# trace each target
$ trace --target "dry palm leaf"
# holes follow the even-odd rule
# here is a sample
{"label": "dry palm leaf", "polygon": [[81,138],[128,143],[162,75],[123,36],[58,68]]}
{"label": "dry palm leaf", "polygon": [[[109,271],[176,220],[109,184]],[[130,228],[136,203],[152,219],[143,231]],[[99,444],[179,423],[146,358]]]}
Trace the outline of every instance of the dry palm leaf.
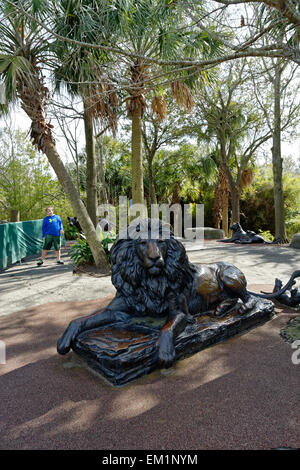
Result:
{"label": "dry palm leaf", "polygon": [[151,106],[152,110],[157,116],[159,120],[159,121],[163,121],[166,118],[167,114],[167,105],[163,97],[159,96],[155,96],[153,97]]}
{"label": "dry palm leaf", "polygon": [[89,85],[89,89],[88,92],[85,92],[85,103],[88,108],[92,114],[94,118],[99,118],[108,126],[112,129],[114,135],[116,134],[117,126],[117,120],[116,109],[119,103],[118,96],[113,86],[102,79],[102,83],[100,83]]}
{"label": "dry palm leaf", "polygon": [[242,173],[241,178],[241,187],[244,188],[252,183],[254,179],[254,173],[252,169],[250,168],[245,168]]}
{"label": "dry palm leaf", "polygon": [[192,96],[190,88],[184,83],[183,82],[179,80],[174,80],[176,81],[171,82],[171,89],[172,93],[176,100],[179,106],[184,108],[186,112],[190,112],[193,110],[195,103]]}

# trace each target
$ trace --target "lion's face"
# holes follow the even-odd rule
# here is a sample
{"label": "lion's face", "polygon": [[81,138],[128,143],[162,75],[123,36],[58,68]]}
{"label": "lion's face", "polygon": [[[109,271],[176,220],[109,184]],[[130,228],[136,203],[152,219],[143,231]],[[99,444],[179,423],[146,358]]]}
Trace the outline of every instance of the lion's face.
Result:
{"label": "lion's face", "polygon": [[136,246],[136,251],[141,264],[148,273],[152,276],[156,276],[160,274],[162,270],[165,265],[165,260],[167,252],[167,246],[165,241],[161,239],[156,240],[141,240],[137,241]]}
{"label": "lion's face", "polygon": [[241,229],[241,227],[239,223],[233,223],[231,227],[230,226],[230,230],[233,230],[235,232]]}
{"label": "lion's face", "polygon": [[163,226],[160,220],[146,219],[140,222],[139,230],[134,229],[130,230],[130,225],[118,238],[111,249],[112,273],[112,282],[118,293],[132,310],[141,314],[158,316],[164,313],[169,307],[169,296],[175,292],[188,291],[193,283],[193,266],[189,263],[184,246],[175,238],[172,232]]}

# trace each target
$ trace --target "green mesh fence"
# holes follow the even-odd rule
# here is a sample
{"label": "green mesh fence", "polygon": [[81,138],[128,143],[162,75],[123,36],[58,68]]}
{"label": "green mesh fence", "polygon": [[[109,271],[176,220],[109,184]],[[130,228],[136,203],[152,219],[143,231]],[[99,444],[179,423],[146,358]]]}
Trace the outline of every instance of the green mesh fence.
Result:
{"label": "green mesh fence", "polygon": [[[38,220],[8,223],[4,224],[0,224],[0,269],[2,269],[21,260],[21,259],[34,254],[41,253],[43,241],[42,240],[42,227],[43,219]],[[62,244],[65,245],[65,238],[63,235],[62,240]]]}

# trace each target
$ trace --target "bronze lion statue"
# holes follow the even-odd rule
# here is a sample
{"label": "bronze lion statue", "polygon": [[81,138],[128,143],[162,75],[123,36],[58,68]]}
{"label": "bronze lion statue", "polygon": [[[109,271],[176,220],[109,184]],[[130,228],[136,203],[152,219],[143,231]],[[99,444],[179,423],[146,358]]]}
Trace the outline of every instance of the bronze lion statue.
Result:
{"label": "bronze lion statue", "polygon": [[[197,266],[190,263],[183,245],[174,236],[169,226],[156,219],[140,219],[120,234],[111,249],[112,275],[112,282],[117,291],[116,295],[107,307],[85,317],[72,321],[58,341],[57,349],[60,354],[67,354],[76,336],[82,332],[115,322],[126,321],[132,317],[166,317],[165,323],[160,332],[157,347],[157,359],[160,366],[169,368],[175,359],[174,340],[186,327],[188,323],[193,321],[193,315],[210,311],[217,316],[222,316],[233,310],[242,315],[253,308],[258,300],[246,290],[246,279],[243,273],[233,265],[223,262]],[[239,298],[243,303],[238,303]]]}
{"label": "bronze lion statue", "polygon": [[230,226],[230,230],[234,231],[233,232],[232,237],[227,239],[217,240],[220,242],[227,243],[232,242],[241,244],[260,243],[272,244],[273,243],[267,241],[261,236],[252,231],[249,230],[245,231],[243,229],[239,223],[234,223]]}

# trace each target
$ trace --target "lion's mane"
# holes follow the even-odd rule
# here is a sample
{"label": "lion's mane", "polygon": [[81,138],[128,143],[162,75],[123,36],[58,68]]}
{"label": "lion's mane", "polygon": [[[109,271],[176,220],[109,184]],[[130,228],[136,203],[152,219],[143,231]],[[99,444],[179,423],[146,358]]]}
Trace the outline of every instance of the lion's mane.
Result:
{"label": "lion's mane", "polygon": [[117,295],[122,296],[132,311],[142,315],[160,316],[166,311],[169,305],[170,299],[174,299],[179,295],[185,295],[187,301],[193,286],[193,274],[195,270],[194,266],[190,264],[183,245],[171,235],[170,239],[163,239],[167,246],[167,252],[165,258],[165,264],[161,272],[158,276],[150,276],[147,271],[141,263],[136,251],[137,239],[123,239],[117,240],[111,250],[112,272],[112,282],[117,290]]}

